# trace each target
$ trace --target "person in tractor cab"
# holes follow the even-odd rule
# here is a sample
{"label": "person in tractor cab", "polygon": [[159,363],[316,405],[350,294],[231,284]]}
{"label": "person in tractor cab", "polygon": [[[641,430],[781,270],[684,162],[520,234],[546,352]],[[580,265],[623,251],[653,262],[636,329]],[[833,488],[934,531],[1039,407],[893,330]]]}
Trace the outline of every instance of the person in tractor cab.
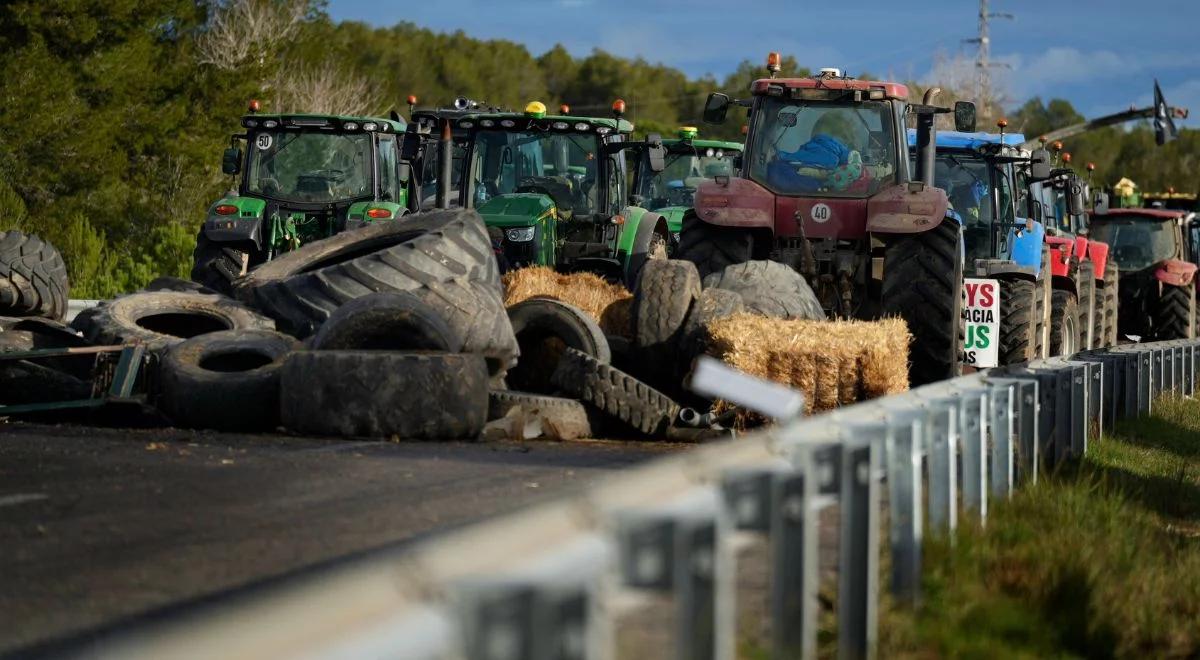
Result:
{"label": "person in tractor cab", "polygon": [[[808,106],[785,106],[779,110],[778,123],[783,127],[772,144],[774,155],[767,164],[766,179],[770,185],[786,193],[839,193],[855,195],[870,194],[878,185],[875,180],[879,175],[890,176],[895,169],[888,167],[888,155],[870,147],[877,141],[872,136],[873,132],[882,132],[890,128],[880,120],[878,111],[872,111],[868,103],[863,107],[828,107],[827,103]],[[797,144],[793,151],[786,148]]]}

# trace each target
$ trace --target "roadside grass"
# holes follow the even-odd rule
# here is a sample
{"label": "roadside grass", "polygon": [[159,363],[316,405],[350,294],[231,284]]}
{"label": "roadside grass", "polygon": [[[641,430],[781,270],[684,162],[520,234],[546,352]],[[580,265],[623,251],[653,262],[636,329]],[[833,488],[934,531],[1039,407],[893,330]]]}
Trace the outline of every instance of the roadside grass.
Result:
{"label": "roadside grass", "polygon": [[1010,501],[993,502],[985,528],[967,520],[952,541],[944,536],[926,539],[922,603],[915,611],[885,605],[881,620],[880,657],[1200,657],[1200,400],[1166,399],[1157,402],[1151,417],[1123,422],[1090,448],[1086,458],[1019,490]]}

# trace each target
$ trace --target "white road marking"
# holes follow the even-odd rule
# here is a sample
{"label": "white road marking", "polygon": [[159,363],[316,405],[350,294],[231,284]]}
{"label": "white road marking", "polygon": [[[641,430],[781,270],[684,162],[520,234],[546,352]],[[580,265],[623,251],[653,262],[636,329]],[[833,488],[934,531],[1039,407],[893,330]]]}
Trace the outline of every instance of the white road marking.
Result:
{"label": "white road marking", "polygon": [[41,493],[19,493],[17,494],[0,496],[0,507],[7,506],[48,499],[48,495]]}

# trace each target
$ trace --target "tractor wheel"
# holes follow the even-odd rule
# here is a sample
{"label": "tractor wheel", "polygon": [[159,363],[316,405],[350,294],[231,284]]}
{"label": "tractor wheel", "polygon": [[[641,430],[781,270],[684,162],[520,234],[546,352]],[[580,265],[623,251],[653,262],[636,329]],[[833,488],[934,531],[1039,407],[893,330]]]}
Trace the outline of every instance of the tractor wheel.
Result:
{"label": "tractor wheel", "polygon": [[222,295],[159,291],[128,294],[87,309],[74,318],[70,326],[83,333],[88,340],[97,345],[137,343],[145,344],[148,350],[158,351],[195,336],[223,330],[243,330],[274,329],[274,322],[242,304]]}
{"label": "tractor wheel", "polygon": [[961,375],[961,358],[965,337],[965,330],[962,312],[964,291],[963,284],[962,229],[956,222],[945,220],[933,229],[920,233],[892,237],[886,246],[882,287],[882,311],[884,316],[898,316],[905,320],[913,337],[910,352],[910,385],[916,386]]}
{"label": "tractor wheel", "polygon": [[246,265],[237,261],[227,252],[228,246],[213,242],[207,237],[201,228],[193,254],[193,266],[190,274],[192,281],[208,289],[227,295],[232,295],[233,286],[231,276],[243,274]]}
{"label": "tractor wheel", "polygon": [[511,306],[507,311],[520,349],[520,357],[516,365],[507,374],[508,385],[519,390],[541,393],[552,392],[550,378],[561,359],[563,350],[568,347],[581,351],[604,363],[610,363],[612,355],[609,343],[598,324],[582,310],[558,300],[546,298],[531,298]]}
{"label": "tractor wheel", "polygon": [[743,263],[751,260],[753,253],[753,236],[749,230],[719,226],[706,223],[692,214],[683,218],[678,248],[675,256],[680,259],[688,260],[695,264],[701,278],[705,278],[712,273],[722,272],[728,266]]}
{"label": "tractor wheel", "polygon": [[701,282],[695,266],[690,261],[662,259],[647,263],[635,290],[632,312],[636,358],[643,369],[647,380],[658,386],[679,385],[675,379],[678,369],[679,343],[687,317],[701,291]]}
{"label": "tractor wheel", "polygon": [[1080,293],[1078,313],[1079,317],[1078,327],[1080,334],[1079,350],[1087,350],[1098,344],[1098,337],[1092,337],[1094,318],[1100,315],[1099,306],[1100,302],[1095,275],[1095,263],[1090,261],[1081,261],[1077,267],[1077,279],[1079,283]]}
{"label": "tractor wheel", "polygon": [[1038,326],[1036,322],[1037,306],[1036,284],[1028,280],[1015,279],[1000,281],[1000,314],[999,365],[1007,365],[1027,362],[1037,357],[1037,338]]}
{"label": "tractor wheel", "polygon": [[218,294],[219,292],[195,281],[172,276],[161,276],[153,280],[140,290],[143,291],[163,291],[186,292],[208,294]]}
{"label": "tractor wheel", "polygon": [[53,320],[62,320],[66,314],[69,291],[68,275],[65,264],[59,252],[54,246],[35,235],[14,231],[0,232],[0,314],[17,317],[41,317]]}
{"label": "tractor wheel", "polygon": [[706,352],[708,340],[708,326],[715,321],[731,316],[744,310],[744,305],[741,295],[735,292],[714,288],[709,288],[702,291],[686,320],[680,341],[680,352],[683,359],[681,375],[686,375],[695,359]]}
{"label": "tractor wheel", "polygon": [[489,421],[503,418],[514,408],[521,408],[528,415],[537,417],[541,421],[543,435],[559,440],[570,440],[593,437],[592,427],[587,408],[579,400],[510,390],[491,390],[489,394],[489,403],[488,416]]}
{"label": "tractor wheel", "polygon": [[625,373],[601,362],[579,351],[568,348],[553,377],[553,383],[570,396],[576,397],[614,418],[647,435],[656,435],[664,432],[678,414],[679,406],[670,397]]}
{"label": "tractor wheel", "polygon": [[1104,309],[1104,347],[1114,346],[1118,345],[1119,335],[1117,331],[1119,312],[1119,266],[1110,258],[1106,265],[1105,274],[1105,283],[1103,291]]}
{"label": "tractor wheel", "polygon": [[419,298],[408,292],[384,292],[369,295],[350,301],[336,310],[312,338],[310,348],[314,350],[363,350],[408,351],[420,350],[458,352],[461,348],[462,341],[447,325],[438,312]]}
{"label": "tractor wheel", "polygon": [[488,375],[485,357],[466,353],[355,351],[300,351],[293,353],[283,364],[280,382],[281,421],[283,426],[297,433],[349,437],[361,436],[435,440],[476,438],[485,426],[488,408]]}
{"label": "tractor wheel", "polygon": [[276,320],[281,330],[302,338],[311,335],[339,306],[362,296],[381,291],[409,291],[433,307],[463,340],[463,351],[486,355],[493,375],[502,374],[515,360],[519,350],[502,299],[496,259],[481,218],[473,209],[435,210],[405,217],[400,221],[375,223],[307,244],[261,265],[238,282],[237,295]]}
{"label": "tractor wheel", "polygon": [[656,230],[656,226],[661,218],[658,214],[646,213],[639,224],[639,230],[627,259],[624,277],[624,284],[629,290],[634,290],[645,265],[651,260],[666,259],[669,240],[668,234]]}
{"label": "tractor wheel", "polygon": [[703,283],[704,288],[715,288],[737,292],[742,298],[746,311],[777,318],[794,319],[825,320],[826,316],[820,302],[803,276],[785,264],[771,261],[749,261],[729,266],[704,278]]}
{"label": "tractor wheel", "polygon": [[1075,295],[1069,291],[1059,290],[1054,290],[1052,294],[1051,311],[1050,342],[1049,353],[1051,357],[1064,356],[1069,356],[1080,350],[1080,336],[1078,303]]}
{"label": "tractor wheel", "polygon": [[279,372],[286,357],[301,345],[291,336],[268,330],[230,330],[200,335],[175,345],[165,352],[160,367],[160,388],[159,403],[165,413],[179,426],[234,431],[271,430],[279,424]]}
{"label": "tractor wheel", "polygon": [[1195,285],[1194,281],[1185,286],[1162,285],[1162,290],[1154,314],[1155,339],[1160,341],[1191,338],[1194,330],[1195,316]]}

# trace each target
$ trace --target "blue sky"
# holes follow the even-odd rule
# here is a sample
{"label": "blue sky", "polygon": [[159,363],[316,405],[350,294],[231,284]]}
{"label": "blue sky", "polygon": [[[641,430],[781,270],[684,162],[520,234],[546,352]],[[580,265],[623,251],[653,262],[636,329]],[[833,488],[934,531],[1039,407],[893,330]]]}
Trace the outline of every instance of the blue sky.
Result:
{"label": "blue sky", "polygon": [[[560,41],[572,54],[585,55],[595,48],[676,66],[693,76],[710,73],[723,77],[743,59],[762,60],[768,50],[780,50],[810,67],[836,66],[852,72],[868,71],[880,77],[928,79],[935,53],[974,57],[974,46],[960,43],[977,32],[978,0],[933,0],[908,2],[874,0],[794,1],[786,2],[691,0],[458,0],[431,4],[382,0],[331,0],[327,9],[335,19],[356,20],[382,26],[406,20],[438,31],[462,30],[478,38],[503,38],[522,43],[537,56]],[[1136,2],[1112,0],[991,0],[991,11],[1014,13],[1017,19],[992,21],[992,59],[1010,64],[1012,70],[995,72],[1014,106],[1033,96],[1066,98],[1088,117],[1150,103],[1153,77],[1159,78],[1169,103],[1191,108],[1195,114],[1188,124],[1200,125],[1200,0],[1164,0]]]}

